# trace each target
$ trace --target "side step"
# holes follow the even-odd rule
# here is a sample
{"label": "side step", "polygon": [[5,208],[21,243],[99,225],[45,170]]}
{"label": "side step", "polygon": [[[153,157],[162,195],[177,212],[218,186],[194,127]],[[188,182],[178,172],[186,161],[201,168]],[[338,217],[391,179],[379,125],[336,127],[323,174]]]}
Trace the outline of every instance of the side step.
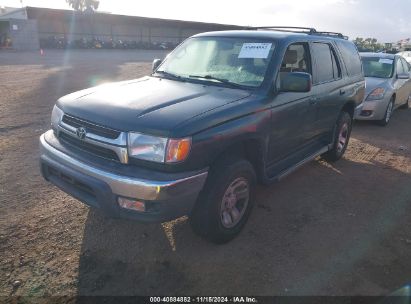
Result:
{"label": "side step", "polygon": [[294,165],[286,169],[277,175],[272,178],[269,179],[272,181],[279,181],[281,180],[305,164],[313,160],[317,157],[321,155],[329,150],[329,146],[327,145],[322,148]]}

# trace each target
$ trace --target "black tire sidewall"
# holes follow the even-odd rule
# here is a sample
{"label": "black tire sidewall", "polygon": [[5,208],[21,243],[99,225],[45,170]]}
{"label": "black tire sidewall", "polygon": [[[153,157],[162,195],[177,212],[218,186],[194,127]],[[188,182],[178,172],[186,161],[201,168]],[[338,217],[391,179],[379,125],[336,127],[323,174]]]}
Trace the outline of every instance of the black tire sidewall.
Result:
{"label": "black tire sidewall", "polygon": [[[352,126],[352,122],[353,120],[351,116],[348,112],[342,111],[339,115],[336,123],[334,131],[334,135],[331,149],[327,152],[322,155],[323,159],[329,162],[334,162],[338,160],[342,157],[346,150],[348,146],[350,137],[351,136]],[[347,140],[345,146],[342,150],[343,151],[338,152],[338,146],[339,134],[342,127],[345,122],[349,123],[348,124],[348,133]]]}
{"label": "black tire sidewall", "polygon": [[[196,231],[205,237],[216,243],[225,243],[234,238],[242,229],[247,221],[252,209],[255,198],[256,176],[252,165],[247,161],[242,159],[230,160],[225,160],[214,165],[210,173],[205,186],[196,205],[191,219],[195,222]],[[247,208],[240,221],[233,228],[227,228],[222,225],[220,211],[222,200],[227,188],[235,179],[243,176],[248,181],[250,194]]]}
{"label": "black tire sidewall", "polygon": [[[391,98],[390,101],[387,106],[383,119],[379,120],[378,123],[380,126],[384,126],[388,125],[388,124],[391,119],[394,109],[394,98]],[[388,110],[390,104],[392,104],[392,108],[389,120],[387,121],[386,121]]]}
{"label": "black tire sidewall", "polygon": [[410,107],[410,102],[411,96],[410,96],[406,99],[406,103],[405,103],[399,108],[404,109],[409,109]]}
{"label": "black tire sidewall", "polygon": [[[392,113],[394,109],[394,101],[391,97],[389,104],[387,106],[384,117],[383,119],[386,124],[388,124],[391,119]],[[390,104],[392,108],[391,109],[391,113],[388,121],[386,121],[387,116],[388,114],[388,110],[390,106]]]}
{"label": "black tire sidewall", "polygon": [[[340,116],[339,120],[337,124],[337,131],[334,144],[333,150],[335,150],[335,154],[337,159],[341,158],[345,152],[348,146],[351,134],[352,128],[352,119],[348,112],[342,112]],[[346,123],[348,124],[348,130],[347,139],[345,145],[341,151],[338,151],[338,142],[339,138],[338,137],[341,129],[345,122]]]}
{"label": "black tire sidewall", "polygon": [[[254,199],[255,179],[255,175],[249,170],[244,170],[240,169],[240,170],[232,172],[231,176],[227,179],[225,184],[216,192],[216,201],[215,199],[216,204],[213,205],[213,213],[218,214],[218,218],[213,220],[217,221],[216,222],[219,231],[224,231],[226,234],[237,233],[241,230],[247,220],[252,208],[252,206]],[[250,193],[249,201],[247,205],[246,210],[238,224],[232,228],[227,228],[222,225],[221,218],[220,213],[221,215],[221,209],[222,199],[228,187],[235,179],[241,177],[243,177],[247,179],[248,184]]]}

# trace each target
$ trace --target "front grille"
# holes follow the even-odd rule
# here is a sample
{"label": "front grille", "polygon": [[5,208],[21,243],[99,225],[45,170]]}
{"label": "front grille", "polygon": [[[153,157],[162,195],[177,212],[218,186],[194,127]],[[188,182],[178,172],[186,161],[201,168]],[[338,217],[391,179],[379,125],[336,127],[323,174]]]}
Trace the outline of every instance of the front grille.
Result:
{"label": "front grille", "polygon": [[69,146],[69,148],[79,149],[83,151],[94,155],[100,157],[107,159],[116,161],[120,161],[116,153],[113,151],[109,149],[91,144],[69,135],[63,132],[60,132],[59,136],[60,142],[64,145]]}
{"label": "front grille", "polygon": [[112,139],[114,139],[118,138],[121,132],[116,130],[111,129],[103,126],[93,124],[93,123],[84,120],[71,116],[65,114],[63,117],[62,122],[63,122],[68,125],[75,128],[84,127],[87,131],[87,132],[95,134],[104,137]]}

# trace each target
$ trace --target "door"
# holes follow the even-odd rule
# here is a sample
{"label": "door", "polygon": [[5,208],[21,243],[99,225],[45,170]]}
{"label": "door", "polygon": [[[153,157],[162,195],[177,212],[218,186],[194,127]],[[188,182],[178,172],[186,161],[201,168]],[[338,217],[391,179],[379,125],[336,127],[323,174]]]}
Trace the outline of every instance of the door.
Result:
{"label": "door", "polygon": [[411,96],[411,67],[408,63],[404,58],[401,58],[401,62],[402,62],[405,73],[408,73],[410,77],[407,81],[406,79],[405,86],[404,90],[405,92],[405,97],[404,104]]}
{"label": "door", "polygon": [[344,87],[346,82],[342,79],[342,74],[341,63],[332,44],[327,42],[315,42],[310,45],[311,47],[314,66],[313,73],[313,87],[312,92],[315,97],[310,103],[309,112],[306,118],[306,128],[307,128],[305,141],[308,143],[317,142],[327,144],[334,127],[340,107],[343,103],[348,93]]}
{"label": "door", "polygon": [[393,85],[396,92],[395,107],[397,107],[403,104],[408,97],[407,94],[408,89],[407,86],[409,79],[398,79],[397,75],[403,74],[407,72],[406,71],[403,65],[400,57],[397,57],[395,67],[395,72],[393,76],[394,78],[394,85]]}
{"label": "door", "polygon": [[[276,163],[289,157],[294,153],[299,151],[303,143],[305,118],[307,114],[310,100],[312,93],[279,92],[272,100],[272,116],[269,149],[269,160],[270,164]],[[312,74],[311,69],[311,63],[308,43],[295,43],[288,46],[283,58],[282,63],[277,79],[277,87],[278,89],[281,77],[284,73],[297,72],[304,72]]]}

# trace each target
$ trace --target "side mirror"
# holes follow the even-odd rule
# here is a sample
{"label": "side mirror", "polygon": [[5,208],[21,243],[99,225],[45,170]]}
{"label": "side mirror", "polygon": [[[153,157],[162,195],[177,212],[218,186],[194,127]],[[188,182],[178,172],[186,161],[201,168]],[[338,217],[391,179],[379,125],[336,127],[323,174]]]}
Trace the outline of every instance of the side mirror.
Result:
{"label": "side mirror", "polygon": [[152,65],[152,72],[154,73],[159,66],[162,62],[162,60],[160,59],[154,59]]}
{"label": "side mirror", "polygon": [[279,90],[282,92],[307,92],[311,91],[312,83],[312,77],[310,74],[302,72],[280,72],[279,77]]}
{"label": "side mirror", "polygon": [[399,73],[401,74],[397,74],[397,79],[408,79],[410,78],[410,74],[408,73]]}

